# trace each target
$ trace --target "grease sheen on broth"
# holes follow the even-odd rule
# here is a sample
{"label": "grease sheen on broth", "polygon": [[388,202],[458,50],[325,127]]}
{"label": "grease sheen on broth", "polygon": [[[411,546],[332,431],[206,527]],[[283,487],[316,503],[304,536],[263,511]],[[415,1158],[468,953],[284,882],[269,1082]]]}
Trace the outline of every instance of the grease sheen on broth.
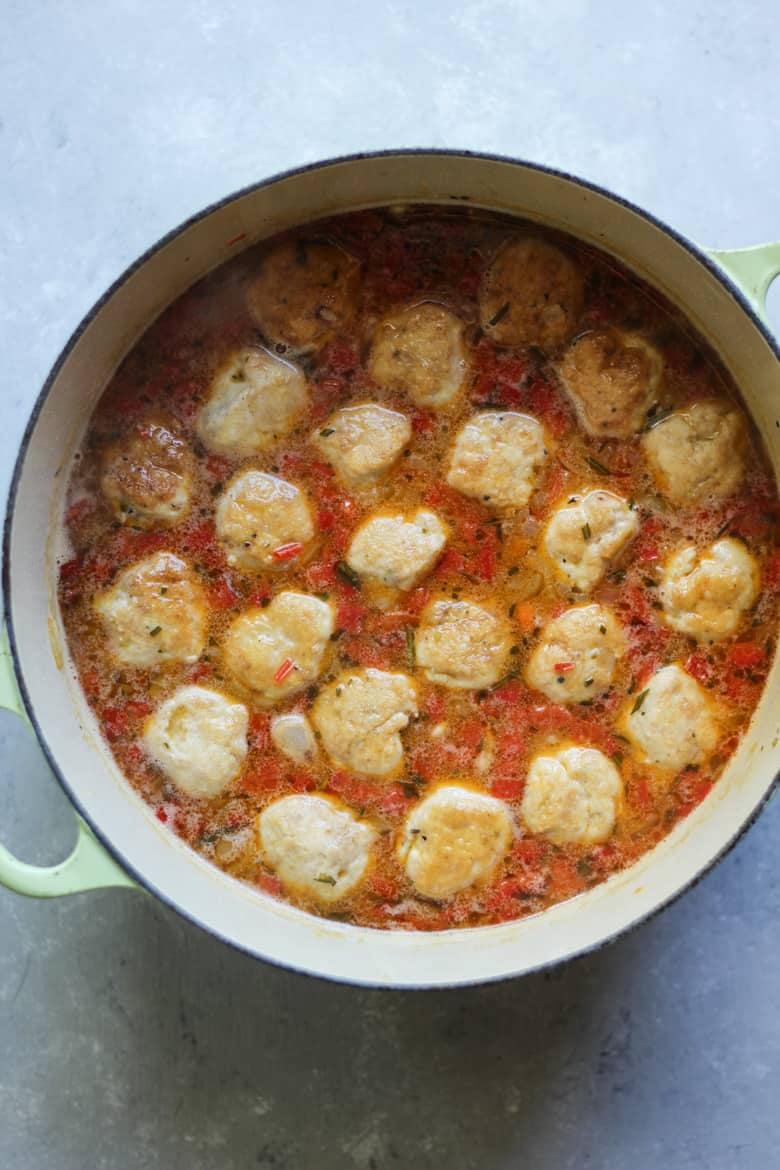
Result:
{"label": "grease sheen on broth", "polygon": [[635,861],[708,795],[749,722],[774,653],[780,564],[777,490],[760,441],[724,368],[677,311],[609,258],[572,239],[508,217],[423,206],[354,213],[312,224],[248,250],[194,286],[159,318],[125,359],[97,405],[72,472],[64,523],[70,554],[59,567],[59,600],[79,680],[121,770],[163,824],[235,878],[320,914],[378,928],[432,930],[510,921],[574,896]]}

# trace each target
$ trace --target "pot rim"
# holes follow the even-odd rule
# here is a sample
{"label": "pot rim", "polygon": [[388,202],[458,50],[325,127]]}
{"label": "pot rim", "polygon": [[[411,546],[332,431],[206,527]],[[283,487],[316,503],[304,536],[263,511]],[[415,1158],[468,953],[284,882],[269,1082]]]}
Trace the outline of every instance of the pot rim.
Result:
{"label": "pot rim", "polygon": [[780,784],[780,772],[776,773],[762,797],[721,848],[701,870],[653,908],[607,936],[561,957],[537,964],[519,973],[504,973],[464,980],[417,983],[404,981],[386,982],[322,974],[285,960],[267,956],[205,924],[132,865],[96,825],[59,766],[36,713],[24,679],[11,610],[11,534],[19,484],[30,442],[41,412],[67,358],[92,321],[130,277],[173,240],[220,209],[252,193],[279,182],[336,165],[385,158],[425,156],[472,159],[502,163],[541,173],[593,192],[608,201],[625,208],[669,236],[714,276],[755,326],[780,365],[780,345],[743,291],[713,259],[690,239],[632,201],[599,184],[581,178],[559,168],[500,153],[453,148],[413,147],[349,153],[293,167],[242,187],[198,210],[157,239],[119,274],[78,323],[55,360],[37,396],[21,438],[10,481],[3,522],[2,553],[3,614],[15,678],[24,707],[45,758],[72,806],[110,856],[146,890],[193,924],[234,949],[272,965],[308,977],[349,985],[388,990],[439,990],[478,986],[540,973],[602,949],[656,917],[704,879],[751,828]]}

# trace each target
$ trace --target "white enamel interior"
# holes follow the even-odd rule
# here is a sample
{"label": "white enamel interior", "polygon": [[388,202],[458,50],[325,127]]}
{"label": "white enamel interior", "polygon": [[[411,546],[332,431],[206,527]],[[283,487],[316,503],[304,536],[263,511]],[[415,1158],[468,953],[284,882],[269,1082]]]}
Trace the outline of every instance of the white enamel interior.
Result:
{"label": "white enamel interior", "polygon": [[119,361],[153,318],[193,281],[253,241],[330,212],[403,201],[443,201],[467,197],[474,204],[513,212],[570,232],[611,252],[679,304],[729,365],[766,440],[777,470],[780,453],[780,367],[765,337],[726,286],[698,257],[660,227],[614,199],[563,177],[509,161],[460,155],[402,154],[344,160],[277,179],[221,205],[164,243],[112,291],[77,337],[53,379],[28,442],[11,517],[8,610],[26,700],[52,760],[81,811],[122,862],[151,889],[199,924],[251,953],[294,968],[345,981],[392,986],[456,985],[519,974],[599,945],[666,903],[710,865],[762,804],[780,767],[776,661],[765,695],[740,750],[708,799],[636,866],[583,895],[536,917],[501,926],[431,934],[380,932],[319,920],[243,887],[197,857],[156,821],[120,775],[67,668],[58,668],[46,626],[51,618],[61,647],[64,643],[54,596],[52,542],[69,464],[94,402]]}

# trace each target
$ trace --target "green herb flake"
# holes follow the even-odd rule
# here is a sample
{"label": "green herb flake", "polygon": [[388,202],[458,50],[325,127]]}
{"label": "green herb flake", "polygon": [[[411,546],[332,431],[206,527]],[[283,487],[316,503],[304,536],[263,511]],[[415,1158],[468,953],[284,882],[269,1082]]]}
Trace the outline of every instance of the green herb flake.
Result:
{"label": "green herb flake", "polygon": [[513,577],[519,573],[519,566],[511,566],[508,570],[508,576]]}
{"label": "green herb flake", "polygon": [[331,427],[326,427],[319,431],[320,437],[328,437],[335,433],[335,428]]}
{"label": "green herb flake", "polygon": [[578,875],[584,878],[588,878],[592,875],[593,869],[591,861],[587,858],[581,858],[577,864],[577,871]]}
{"label": "green herb flake", "polygon": [[605,625],[599,625],[599,630],[602,635],[605,635],[607,631]]}
{"label": "green herb flake", "polygon": [[414,630],[410,627],[406,627],[405,633],[408,664],[410,668],[414,668],[416,663],[416,656],[415,635]]}
{"label": "green herb flake", "polygon": [[335,566],[338,574],[352,587],[359,590],[361,587],[361,582],[357,573],[344,561],[338,561]]}
{"label": "green herb flake", "polygon": [[510,619],[513,618],[517,607],[517,603],[513,602],[510,606],[508,612],[508,616]]}
{"label": "green herb flake", "polygon": [[599,460],[592,456],[587,456],[586,461],[591,468],[599,474],[605,476],[612,476],[613,472],[602,464]]}
{"label": "green herb flake", "polygon": [[581,531],[584,539],[586,541],[590,540],[591,536],[591,529],[589,523],[586,522],[582,527]]}
{"label": "green herb flake", "polygon": [[324,874],[318,874],[315,880],[319,883],[333,886],[337,885],[336,878],[331,875],[322,873]]}
{"label": "green herb flake", "polygon": [[223,489],[223,482],[217,481],[212,485],[211,490],[211,495],[215,496],[221,493]]}
{"label": "green herb flake", "polygon": [[510,302],[504,302],[488,323],[489,327],[494,327],[506,316],[510,308]]}
{"label": "green herb flake", "polygon": [[635,701],[631,710],[631,714],[637,713],[641,708],[650,690],[646,689],[639,693]]}
{"label": "green herb flake", "polygon": [[149,637],[154,637],[160,634],[162,630],[162,626],[158,625],[154,627],[149,631]]}

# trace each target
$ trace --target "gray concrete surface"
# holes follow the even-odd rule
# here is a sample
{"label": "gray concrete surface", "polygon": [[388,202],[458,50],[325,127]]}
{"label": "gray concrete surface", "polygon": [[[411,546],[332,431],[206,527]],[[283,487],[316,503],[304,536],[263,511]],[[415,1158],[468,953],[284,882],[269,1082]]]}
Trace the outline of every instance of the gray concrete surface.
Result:
{"label": "gray concrete surface", "polygon": [[[678,905],[625,940],[553,974],[460,993],[391,994],[332,986],[271,969],[230,951],[143,895],[108,892],[37,904],[0,891],[0,1165],[5,1170],[240,1170],[244,1168],[558,1170],[770,1170],[780,1164],[780,1007],[778,903],[779,801],[725,862]],[[397,145],[467,146],[517,154],[563,167],[610,186],[702,241],[725,248],[780,236],[778,63],[780,32],[775,0],[695,1],[639,5],[588,0],[338,3],[214,0],[158,4],[147,0],[5,0],[0,41],[0,254],[2,258],[0,484],[4,491],[16,445],[41,380],[78,319],[126,263],[182,218],[225,192],[282,168],[339,152]],[[36,749],[13,717],[0,718],[0,837],[31,861],[52,861],[63,854],[74,833],[67,806]]]}

